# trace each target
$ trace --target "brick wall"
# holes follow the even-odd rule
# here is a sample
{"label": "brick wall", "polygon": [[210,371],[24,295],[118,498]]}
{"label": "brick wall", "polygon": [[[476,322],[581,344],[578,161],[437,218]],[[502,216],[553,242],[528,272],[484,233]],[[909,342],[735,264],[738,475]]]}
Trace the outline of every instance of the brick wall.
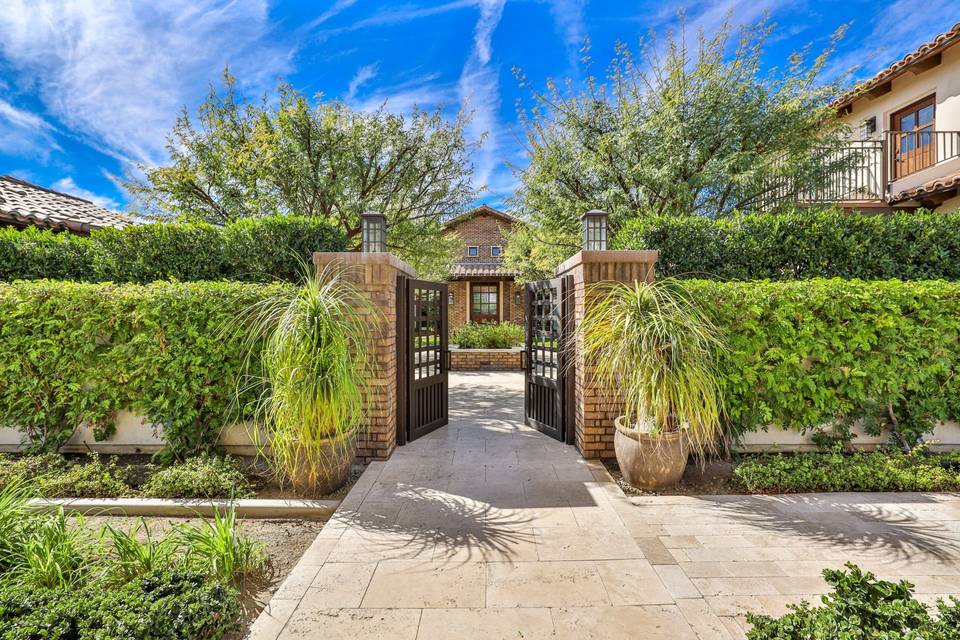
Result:
{"label": "brick wall", "polygon": [[453,294],[453,305],[449,304],[449,296],[448,299],[448,327],[451,332],[467,323],[467,282],[462,280],[448,281],[448,291]]}
{"label": "brick wall", "polygon": [[388,459],[396,445],[397,413],[398,406],[397,385],[397,355],[396,298],[397,278],[400,274],[415,277],[415,271],[408,265],[390,254],[382,253],[314,253],[314,261],[319,269],[329,264],[340,264],[352,282],[365,293],[372,306],[370,324],[377,329],[371,332],[371,376],[365,398],[367,422],[357,439],[357,458],[364,461]]}
{"label": "brick wall", "polygon": [[[443,233],[458,235],[463,243],[462,254],[458,260],[465,263],[487,263],[500,261],[491,256],[491,246],[506,246],[505,234],[511,229],[511,223],[483,211],[452,224]],[[479,246],[477,257],[470,257],[467,253],[467,246]]]}
{"label": "brick wall", "polygon": [[[575,439],[577,448],[585,458],[615,458],[613,445],[614,421],[623,412],[623,406],[614,389],[602,389],[584,363],[580,341],[575,342],[572,355],[575,367],[574,400]],[[654,266],[657,259],[657,251],[582,251],[561,264],[557,271],[558,276],[573,276],[572,292],[574,313],[574,329],[579,326],[585,311],[596,294],[590,294],[590,284],[607,281],[628,282],[643,281],[652,282],[654,277]]]}
{"label": "brick wall", "polygon": [[521,349],[451,349],[451,371],[481,371],[488,370],[492,371],[515,370],[521,370]]}

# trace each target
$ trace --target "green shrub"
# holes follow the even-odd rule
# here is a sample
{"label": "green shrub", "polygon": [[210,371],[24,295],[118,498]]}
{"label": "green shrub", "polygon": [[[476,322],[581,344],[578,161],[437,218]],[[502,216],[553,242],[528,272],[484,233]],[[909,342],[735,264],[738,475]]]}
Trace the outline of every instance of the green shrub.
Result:
{"label": "green shrub", "polygon": [[0,281],[7,281],[17,279],[38,279],[45,278],[71,280],[83,280],[89,278],[92,271],[91,251],[89,238],[65,232],[56,233],[31,226],[21,230],[12,227],[0,228]]}
{"label": "green shrub", "polygon": [[185,498],[245,498],[253,496],[255,492],[251,483],[241,469],[239,464],[234,458],[203,455],[160,469],[151,475],[141,488],[141,492],[145,497],[174,499]]}
{"label": "green shrub", "polygon": [[730,427],[736,434],[770,425],[797,430],[813,429],[840,419],[843,423],[862,418],[869,432],[892,428],[899,444],[911,445],[937,421],[960,417],[960,283],[837,280],[731,283],[687,280],[686,287],[726,337],[727,348],[719,357],[719,377]]}
{"label": "green shrub", "polygon": [[53,452],[49,452],[39,455],[30,455],[19,457],[15,457],[0,453],[0,490],[15,483],[30,484],[32,489],[36,494],[35,479],[47,474],[56,473],[62,473],[67,470],[69,465],[65,457]]}
{"label": "green shrub", "polygon": [[155,573],[110,589],[94,584],[75,589],[37,589],[23,584],[8,584],[0,587],[0,640],[34,640],[42,637],[51,640],[127,640],[133,638],[149,638],[153,640],[192,640],[200,638],[219,638],[238,627],[240,604],[238,592],[228,585],[208,578],[202,573],[185,571]]}
{"label": "green shrub", "polygon": [[521,325],[510,323],[469,323],[455,331],[450,338],[450,342],[464,349],[502,349],[515,347],[524,344],[525,330]]}
{"label": "green shrub", "polygon": [[40,280],[0,284],[0,424],[18,427],[33,450],[57,450],[83,421],[95,425],[97,438],[109,438],[117,410],[132,409],[160,428],[171,456],[181,459],[210,449],[223,427],[243,417],[250,393],[237,394],[248,346],[246,336],[224,330],[254,304],[285,286],[220,282],[177,283],[161,282],[145,285],[86,284]]}
{"label": "green shrub", "polygon": [[960,262],[954,258],[960,254],[960,213],[897,213],[886,215],[845,214],[835,210],[820,211],[808,209],[786,214],[754,214],[715,219],[692,216],[685,217],[645,216],[630,221],[614,235],[613,246],[622,249],[654,249],[658,250],[657,275],[735,280],[831,278],[838,277],[870,280],[889,279],[916,280],[935,279],[960,280]]}
{"label": "green shrub", "polygon": [[205,224],[156,223],[130,226],[122,229],[108,228],[95,230],[87,237],[30,228],[24,230],[0,229],[0,280],[33,279],[57,279],[95,282],[142,283],[170,279],[185,281],[210,280],[282,281],[297,282],[299,275],[297,257],[308,262],[313,251],[344,251],[347,247],[346,236],[323,219],[292,216],[268,216],[261,218],[240,220],[221,228]]}
{"label": "green shrub", "polygon": [[843,492],[857,491],[874,492],[903,491],[960,491],[960,454],[934,455],[916,451],[908,455],[898,451],[876,451],[878,452],[845,454],[838,452],[827,453],[775,454],[752,457],[738,463],[733,472],[735,480],[742,488],[751,493]]}
{"label": "green shrub", "polygon": [[90,498],[111,498],[129,496],[132,492],[127,471],[117,466],[116,458],[106,463],[102,462],[96,453],[90,453],[85,463],[72,464],[63,469],[52,467],[34,478],[38,495],[49,498],[67,497]]}
{"label": "green shrub", "polygon": [[913,598],[913,585],[906,581],[895,583],[876,579],[872,573],[862,571],[855,565],[847,562],[845,570],[823,570],[824,579],[834,588],[831,593],[823,597],[823,607],[813,608],[805,600],[799,605],[788,605],[790,613],[775,619],[765,615],[747,614],[747,622],[754,626],[747,634],[748,640],[789,640],[890,639],[955,640],[960,626],[960,600],[951,597],[949,602],[937,601],[938,617],[933,618],[925,605]]}

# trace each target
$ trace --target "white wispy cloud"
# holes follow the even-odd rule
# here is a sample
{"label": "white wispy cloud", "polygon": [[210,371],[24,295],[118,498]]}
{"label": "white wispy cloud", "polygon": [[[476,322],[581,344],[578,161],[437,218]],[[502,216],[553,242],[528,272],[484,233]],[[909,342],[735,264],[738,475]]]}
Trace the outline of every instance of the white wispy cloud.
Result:
{"label": "white wispy cloud", "polygon": [[321,25],[350,7],[356,4],[358,0],[336,0],[332,6],[314,19],[307,23],[303,28],[309,30],[317,27]]}
{"label": "white wispy cloud", "polygon": [[359,68],[349,83],[345,99],[348,103],[353,102],[357,93],[361,86],[376,77],[378,70],[378,64],[363,65]]}
{"label": "white wispy cloud", "polygon": [[162,3],[142,3],[123,0],[78,0],[68,3],[51,0],[6,0],[0,16],[0,54],[22,82],[32,83],[49,116],[98,149],[126,161],[156,162],[164,158],[164,134],[170,129],[182,105],[193,106],[203,98],[211,81],[216,81],[225,64],[229,64],[248,90],[260,91],[279,74],[290,70],[292,46],[284,46],[272,29],[266,0],[166,0]]}
{"label": "white wispy cloud", "polygon": [[29,111],[19,108],[0,98],[0,153],[12,155],[30,155],[46,158],[49,152],[60,148],[53,136],[55,130],[53,126],[41,117]]}
{"label": "white wispy cloud", "polygon": [[454,84],[440,81],[440,73],[430,73],[406,81],[380,86],[361,100],[347,100],[353,108],[363,111],[374,111],[382,107],[394,113],[408,114],[415,108],[426,110],[449,105],[457,100],[458,94]]}
{"label": "white wispy cloud", "polygon": [[471,7],[477,4],[479,0],[452,0],[438,5],[430,6],[425,6],[405,4],[398,6],[377,11],[374,15],[344,26],[316,30],[315,38],[322,41],[351,32],[371,27],[399,24],[437,15],[452,11]]}
{"label": "white wispy cloud", "polygon": [[493,173],[500,161],[497,156],[499,149],[498,113],[500,108],[499,73],[495,65],[491,65],[492,51],[492,37],[502,17],[505,0],[479,0],[480,14],[474,29],[473,47],[462,70],[458,85],[459,96],[464,109],[473,113],[466,135],[475,140],[487,135],[477,157],[475,178],[478,184],[488,184]]}
{"label": "white wispy cloud", "polygon": [[549,0],[550,10],[554,20],[555,26],[562,39],[567,50],[567,54],[571,67],[575,67],[577,63],[578,53],[586,35],[586,28],[584,22],[584,11],[586,0]]}
{"label": "white wispy cloud", "polygon": [[74,181],[73,177],[68,176],[58,180],[51,185],[51,189],[72,195],[90,201],[99,206],[111,210],[120,210],[120,204],[112,198],[101,195],[81,187]]}

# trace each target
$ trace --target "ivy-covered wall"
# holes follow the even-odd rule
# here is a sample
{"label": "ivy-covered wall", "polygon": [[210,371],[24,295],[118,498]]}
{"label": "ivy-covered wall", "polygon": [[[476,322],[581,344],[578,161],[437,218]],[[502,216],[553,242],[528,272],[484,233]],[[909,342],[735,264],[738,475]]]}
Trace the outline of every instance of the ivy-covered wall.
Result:
{"label": "ivy-covered wall", "polygon": [[159,223],[97,230],[87,237],[30,228],[21,231],[13,228],[0,228],[0,281],[44,278],[96,282],[131,282],[142,283],[170,279],[189,281],[226,279],[248,281],[296,281],[300,274],[298,258],[309,264],[313,251],[346,251],[348,241],[341,232],[321,219],[291,216],[271,216],[241,220],[219,228],[204,224],[173,224]]}
{"label": "ivy-covered wall", "polygon": [[181,457],[211,448],[224,427],[244,418],[245,396],[240,381],[247,344],[242,332],[236,330],[236,323],[253,305],[291,285],[217,282],[130,284],[96,284],[41,280],[0,283],[0,425],[18,427],[31,447],[55,449],[65,442],[82,421],[98,426],[98,437],[109,438],[117,410],[130,409],[161,428],[171,455]]}
{"label": "ivy-covered wall", "polygon": [[864,419],[867,428],[892,427],[911,443],[937,421],[960,418],[960,283],[937,281],[870,281],[831,279],[801,281],[720,282],[700,280],[685,281],[691,293],[727,336],[729,350],[720,357],[720,379],[731,427],[740,433],[769,425],[798,430],[814,428],[829,422]]}
{"label": "ivy-covered wall", "polygon": [[841,277],[877,280],[894,278],[903,280],[960,279],[960,214],[902,213],[886,215],[847,214],[834,210],[821,211],[809,209],[792,213],[743,215],[713,220],[700,217],[642,217],[629,222],[613,235],[614,249],[656,249],[659,253],[657,276],[730,280],[774,280]]}

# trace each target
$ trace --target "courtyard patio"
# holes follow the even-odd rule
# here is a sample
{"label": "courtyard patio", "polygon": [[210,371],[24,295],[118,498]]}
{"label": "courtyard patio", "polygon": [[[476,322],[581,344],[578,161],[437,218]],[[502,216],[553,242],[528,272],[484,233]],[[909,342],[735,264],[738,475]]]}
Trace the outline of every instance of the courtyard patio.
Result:
{"label": "courtyard patio", "polygon": [[523,425],[523,378],[521,373],[454,373],[450,375],[450,424],[397,450],[387,462],[372,462],[258,619],[249,636],[255,640],[374,637],[379,639],[484,638],[724,639],[745,637],[747,611],[780,615],[789,603],[817,599],[827,588],[819,572],[852,561],[886,579],[909,579],[922,601],[960,594],[960,496],[953,494],[814,494],[766,496],[625,496],[599,462],[583,460],[574,449]]}

